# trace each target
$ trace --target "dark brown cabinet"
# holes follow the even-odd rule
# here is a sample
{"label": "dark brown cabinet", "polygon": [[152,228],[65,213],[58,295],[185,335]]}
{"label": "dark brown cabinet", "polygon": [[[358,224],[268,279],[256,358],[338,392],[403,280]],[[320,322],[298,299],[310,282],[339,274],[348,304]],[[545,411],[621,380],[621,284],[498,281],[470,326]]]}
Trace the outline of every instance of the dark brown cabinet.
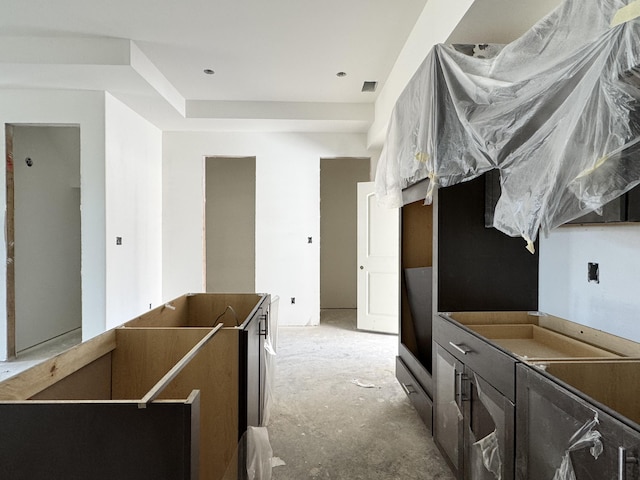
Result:
{"label": "dark brown cabinet", "polygon": [[[428,186],[427,180],[410,187],[403,192],[404,205],[401,214],[401,267],[402,271],[399,348],[398,360],[404,380],[396,375],[406,391],[412,385],[419,385],[418,391],[427,394],[426,399],[420,397],[421,393],[409,394],[411,401],[421,398],[421,403],[431,403],[434,395],[433,374],[433,313],[440,311],[537,310],[538,257],[529,253],[521,239],[511,238],[492,228],[485,228],[485,213],[486,179],[482,176],[473,180],[435,191],[432,205],[423,205]],[[426,421],[427,426],[431,428],[431,422]]]}
{"label": "dark brown cabinet", "polygon": [[[434,435],[436,443],[445,456],[458,479],[488,480],[513,478],[514,436],[514,372],[515,360],[459,326],[442,317],[434,317],[434,372],[435,394]],[[497,380],[500,390],[485,378]]]}
{"label": "dark brown cabinet", "polygon": [[615,413],[604,409],[595,402],[552,376],[522,363],[517,368],[517,388],[518,392],[516,422],[517,433],[516,448],[517,480],[573,479],[578,480],[630,480],[640,478],[638,463],[640,451],[640,433],[638,426],[616,417]]}

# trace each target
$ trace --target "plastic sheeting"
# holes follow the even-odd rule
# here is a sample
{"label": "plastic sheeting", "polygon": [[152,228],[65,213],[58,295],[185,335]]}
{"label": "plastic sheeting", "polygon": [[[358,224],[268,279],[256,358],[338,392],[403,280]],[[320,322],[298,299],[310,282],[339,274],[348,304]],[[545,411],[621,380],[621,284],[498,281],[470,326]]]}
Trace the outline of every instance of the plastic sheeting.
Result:
{"label": "plastic sheeting", "polygon": [[472,442],[471,451],[471,459],[474,479],[488,479],[503,480],[503,465],[502,458],[504,455],[504,445],[500,445],[500,438],[504,438],[505,427],[504,412],[501,406],[497,404],[484,390],[484,387],[489,385],[483,380],[478,375],[474,374],[474,381],[479,401],[490,417],[495,426],[495,430],[484,437],[476,441],[473,431],[468,432]]}
{"label": "plastic sheeting", "polygon": [[430,204],[433,190],[469,180],[493,169],[499,169],[502,193],[495,210],[494,227],[511,236],[524,238],[530,251],[540,229],[544,233],[589,211],[596,210],[640,182],[640,116],[637,111],[640,95],[640,20],[634,19],[610,28],[610,23],[617,11],[630,2],[622,0],[566,0],[519,39],[505,46],[478,46],[471,56],[451,46],[437,45],[432,49],[399,98],[393,112],[376,175],[376,190],[380,204],[396,208],[402,204],[401,189],[423,179],[430,178],[430,188],[425,201]]}
{"label": "plastic sheeting", "polygon": [[563,456],[561,464],[554,475],[553,480],[575,480],[576,478],[572,462],[571,461],[570,453],[579,449],[588,448],[592,456],[597,459],[603,450],[600,432],[595,429],[598,424],[598,417],[596,413],[593,419],[589,421],[579,430],[571,438],[569,447]]}
{"label": "plastic sheeting", "polygon": [[271,298],[269,324],[264,346],[265,350],[265,370],[263,415],[262,416],[262,422],[261,426],[267,426],[269,423],[271,411],[273,403],[273,391],[275,382],[276,368],[277,342],[278,325],[279,295]]}

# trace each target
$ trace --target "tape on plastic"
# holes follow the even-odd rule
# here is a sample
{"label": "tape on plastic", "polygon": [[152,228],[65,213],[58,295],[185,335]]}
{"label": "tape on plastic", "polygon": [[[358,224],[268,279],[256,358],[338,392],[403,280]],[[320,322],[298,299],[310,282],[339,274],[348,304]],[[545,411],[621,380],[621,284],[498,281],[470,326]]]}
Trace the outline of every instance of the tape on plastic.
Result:
{"label": "tape on plastic", "polygon": [[611,22],[610,27],[614,27],[621,24],[640,17],[640,0],[637,0],[633,2],[618,10],[614,16]]}

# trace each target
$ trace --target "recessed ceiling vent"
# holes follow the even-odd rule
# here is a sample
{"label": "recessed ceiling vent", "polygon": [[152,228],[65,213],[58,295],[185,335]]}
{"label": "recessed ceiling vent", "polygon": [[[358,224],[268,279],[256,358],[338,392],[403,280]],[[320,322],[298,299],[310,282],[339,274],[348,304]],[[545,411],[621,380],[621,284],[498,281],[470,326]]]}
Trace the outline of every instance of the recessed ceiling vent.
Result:
{"label": "recessed ceiling vent", "polygon": [[375,81],[365,81],[363,84],[361,92],[375,92],[375,91],[377,87],[377,82]]}

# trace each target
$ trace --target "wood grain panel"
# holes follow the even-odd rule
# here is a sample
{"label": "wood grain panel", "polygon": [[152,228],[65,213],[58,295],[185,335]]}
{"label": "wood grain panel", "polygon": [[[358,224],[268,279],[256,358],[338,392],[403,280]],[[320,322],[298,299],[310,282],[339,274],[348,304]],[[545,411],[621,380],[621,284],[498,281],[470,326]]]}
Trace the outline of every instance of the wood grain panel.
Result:
{"label": "wood grain panel", "polygon": [[188,311],[188,296],[184,295],[169,302],[123,324],[128,327],[178,327],[187,325]]}
{"label": "wood grain panel", "polygon": [[6,302],[7,324],[7,357],[11,359],[16,356],[16,347],[15,338],[16,334],[15,293],[15,208],[14,181],[13,144],[13,126],[6,124],[5,129],[6,163],[6,220],[5,220],[7,253],[6,278],[6,293],[7,297]]}
{"label": "wood grain panel", "polygon": [[[188,326],[195,327],[216,325],[221,322],[227,327],[232,327],[241,325],[245,321],[260,302],[263,297],[256,294],[199,294],[189,297],[189,315]],[[228,305],[232,307],[235,314],[231,311],[227,310]]]}
{"label": "wood grain panel", "polygon": [[544,327],[574,338],[586,343],[611,351],[623,356],[635,358],[640,358],[640,344],[631,340],[620,337],[583,325],[553,316],[549,315],[540,317],[539,324]]}
{"label": "wood grain panel", "polygon": [[634,361],[594,361],[590,362],[558,362],[550,363],[546,368],[547,372],[581,391],[594,399],[635,422],[640,424],[640,383],[638,379],[640,375],[640,362]]}
{"label": "wood grain panel", "polygon": [[111,330],[76,346],[17,375],[6,380],[0,384],[0,400],[25,400],[30,398],[84,367],[102,356],[107,354],[116,348],[116,332]]}
{"label": "wood grain panel", "polygon": [[111,353],[108,353],[63,379],[54,384],[48,388],[30,398],[33,400],[111,400]]}
{"label": "wood grain panel", "polygon": [[[194,389],[199,389],[201,402],[200,429],[200,477],[214,480],[221,479],[237,448],[238,436],[239,345],[238,332],[234,329],[226,329],[219,332],[191,361],[166,388],[161,395],[162,399],[184,398]],[[118,347],[113,356],[113,399],[139,399],[183,356],[211,330],[206,328],[138,328],[117,329]]]}
{"label": "wood grain panel", "polygon": [[402,268],[428,267],[433,265],[433,209],[431,205],[424,205],[424,201],[418,201],[402,207]]}

